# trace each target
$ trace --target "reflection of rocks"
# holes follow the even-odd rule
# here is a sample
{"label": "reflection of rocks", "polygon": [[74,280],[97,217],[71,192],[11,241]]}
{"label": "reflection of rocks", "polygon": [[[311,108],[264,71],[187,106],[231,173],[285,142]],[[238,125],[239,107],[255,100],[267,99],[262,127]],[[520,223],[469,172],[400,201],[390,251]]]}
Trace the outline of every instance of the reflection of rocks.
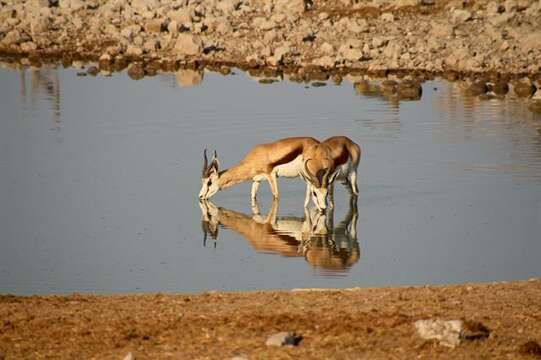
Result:
{"label": "reflection of rocks", "polygon": [[509,91],[509,86],[507,82],[503,81],[497,81],[497,82],[489,84],[489,87],[488,85],[489,91],[490,91],[496,95],[501,96],[502,96],[506,95]]}
{"label": "reflection of rocks", "polygon": [[526,81],[521,81],[516,83],[514,86],[514,90],[515,94],[519,97],[529,97],[533,95],[535,93],[536,89],[534,85],[528,80],[524,80]]}
{"label": "reflection of rocks", "polygon": [[183,87],[187,87],[199,85],[203,79],[203,71],[198,70],[186,69],[181,69],[176,72],[176,79],[179,86]]}
{"label": "reflection of rocks", "polygon": [[415,100],[420,100],[422,93],[422,89],[421,85],[417,82],[410,80],[405,80],[398,85],[398,94],[400,99]]}
{"label": "reflection of rocks", "polygon": [[283,74],[276,70],[263,68],[261,69],[252,69],[248,70],[247,75],[252,79],[262,84],[273,84],[271,83],[282,81]]}
{"label": "reflection of rocks", "polygon": [[[32,104],[43,98],[48,100],[51,102],[51,106],[53,118],[53,130],[60,131],[62,126],[60,114],[61,106],[60,80],[56,69],[43,68],[41,69],[25,69],[15,66],[10,68],[14,70],[19,70],[20,76],[20,94],[21,102],[25,104],[27,103]],[[8,64],[0,63],[2,67],[13,64]],[[29,74],[31,79],[26,78]]]}
{"label": "reflection of rocks", "polygon": [[128,66],[128,68],[127,72],[129,77],[134,80],[138,80],[143,78],[145,74],[144,71],[143,65],[140,63],[133,63]]}
{"label": "reflection of rocks", "polygon": [[397,92],[398,87],[398,83],[396,81],[392,80],[386,80],[382,82],[381,85],[382,92],[389,93],[393,94]]}
{"label": "reflection of rocks", "polygon": [[293,257],[302,256],[313,266],[334,272],[346,271],[359,260],[359,249],[356,230],[357,216],[356,201],[350,201],[350,208],[344,220],[336,225],[333,224],[334,213],[330,209],[328,214],[321,214],[314,209],[306,210],[304,218],[290,216],[284,217],[277,217],[278,202],[274,202],[269,214],[265,217],[260,215],[257,205],[253,208],[254,216],[249,216],[239,212],[222,208],[218,208],[208,201],[200,204],[202,212],[204,234],[210,233],[213,238],[217,238],[218,225],[222,225],[239,233],[259,252],[270,252]]}
{"label": "reflection of rocks", "polygon": [[484,94],[488,91],[487,84],[483,81],[477,81],[473,83],[465,90],[468,95],[475,96]]}
{"label": "reflection of rocks", "polygon": [[401,100],[419,100],[422,95],[422,87],[419,81],[406,79],[399,82],[391,79],[386,79],[382,81],[377,79],[373,80],[365,78],[360,80],[355,81],[354,86],[356,92],[361,95],[368,96],[380,96],[394,103],[396,103]]}

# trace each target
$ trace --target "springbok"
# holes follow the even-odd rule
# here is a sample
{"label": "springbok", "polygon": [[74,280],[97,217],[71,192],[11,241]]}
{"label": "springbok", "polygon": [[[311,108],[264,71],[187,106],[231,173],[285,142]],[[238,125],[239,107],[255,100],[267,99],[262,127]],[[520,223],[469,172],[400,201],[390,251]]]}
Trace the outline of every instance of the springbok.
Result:
{"label": "springbok", "polygon": [[252,216],[236,211],[217,207],[209,201],[201,201],[200,206],[202,213],[202,226],[204,234],[203,244],[206,244],[207,232],[216,241],[220,225],[232,230],[241,235],[256,251],[264,253],[274,253],[287,257],[298,257],[302,256],[313,266],[333,271],[343,271],[349,268],[358,261],[360,253],[357,237],[357,212],[356,199],[353,195],[350,199],[349,208],[344,220],[334,226],[334,211],[330,210],[325,214],[311,208],[305,209],[304,218],[292,216],[283,217],[277,216],[278,202],[274,200],[266,217],[261,216],[257,210]]}
{"label": "springbok", "polygon": [[326,209],[329,180],[334,170],[330,149],[313,138],[309,137],[293,137],[279,140],[274,142],[258,145],[251,149],[245,157],[236,165],[226,170],[220,171],[218,158],[215,150],[214,155],[209,165],[205,149],[204,154],[204,162],[202,174],[202,185],[199,195],[200,200],[207,200],[219,191],[239,183],[252,180],[251,196],[252,204],[256,201],[257,192],[261,181],[268,180],[274,199],[279,199],[277,177],[294,177],[301,176],[309,185],[310,191],[306,191],[305,207],[309,205],[310,193],[318,210],[322,211]]}
{"label": "springbok", "polygon": [[[334,207],[334,181],[337,180],[348,186],[348,189],[351,195],[358,196],[357,175],[357,170],[361,155],[361,150],[359,146],[346,136],[332,136],[321,143],[330,149],[331,156],[333,163],[334,170],[329,179],[329,207]],[[308,183],[307,188],[310,186]]]}

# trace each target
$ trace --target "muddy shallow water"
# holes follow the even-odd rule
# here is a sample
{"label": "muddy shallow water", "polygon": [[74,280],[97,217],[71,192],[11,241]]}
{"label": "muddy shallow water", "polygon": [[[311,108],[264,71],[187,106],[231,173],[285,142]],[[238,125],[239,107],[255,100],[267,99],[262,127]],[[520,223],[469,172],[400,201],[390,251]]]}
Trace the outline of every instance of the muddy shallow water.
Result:
{"label": "muddy shallow water", "polygon": [[[539,229],[541,222],[541,137],[537,130],[540,118],[512,99],[483,99],[464,96],[458,84],[438,80],[423,83],[423,97],[418,101],[400,101],[357,93],[348,80],[337,86],[312,87],[285,81],[263,86],[243,73],[225,77],[208,71],[198,86],[186,87],[191,74],[169,74],[133,81],[124,73],[106,77],[78,77],[73,69],[49,69],[18,71],[0,68],[0,292],[18,293],[192,291],[215,289],[236,290],[276,288],[373,286],[520,279],[541,275]],[[360,196],[355,210],[342,186],[338,185],[334,218],[314,219],[312,225],[326,223],[327,234],[303,237],[302,230],[311,214],[303,212],[304,187],[300,180],[279,180],[280,204],[272,210],[270,192],[266,183],[260,189],[261,219],[275,209],[278,220],[273,228],[253,219],[249,202],[249,183],[223,191],[213,198],[213,210],[223,218],[216,238],[203,239],[202,213],[198,201],[203,148],[217,149],[223,168],[233,165],[254,145],[287,136],[310,135],[321,139],[343,133],[359,143],[363,151],[359,172]]]}

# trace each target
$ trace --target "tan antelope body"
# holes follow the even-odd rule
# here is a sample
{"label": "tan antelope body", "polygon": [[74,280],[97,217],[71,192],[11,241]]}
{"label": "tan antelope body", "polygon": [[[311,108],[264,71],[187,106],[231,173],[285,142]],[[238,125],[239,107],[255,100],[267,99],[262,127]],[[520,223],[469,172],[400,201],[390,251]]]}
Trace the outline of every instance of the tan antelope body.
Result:
{"label": "tan antelope body", "polygon": [[[279,195],[277,183],[277,177],[294,177],[301,176],[310,186],[313,191],[313,199],[319,210],[324,210],[326,206],[326,200],[330,175],[334,170],[329,148],[319,143],[316,139],[309,137],[293,137],[279,140],[274,142],[258,145],[251,149],[245,157],[236,165],[224,171],[219,171],[219,164],[216,152],[209,166],[205,151],[202,178],[202,186],[198,197],[202,200],[208,199],[220,190],[227,188],[239,183],[252,180],[251,201],[255,202],[260,183],[264,180],[268,181],[274,198],[278,199]],[[304,203],[308,204],[309,199]]]}

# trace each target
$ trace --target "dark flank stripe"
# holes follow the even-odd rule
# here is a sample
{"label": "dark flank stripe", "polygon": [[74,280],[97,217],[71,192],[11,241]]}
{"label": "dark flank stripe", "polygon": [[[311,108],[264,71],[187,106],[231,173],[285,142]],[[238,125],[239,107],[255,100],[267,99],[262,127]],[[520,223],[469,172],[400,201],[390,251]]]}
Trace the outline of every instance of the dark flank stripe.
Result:
{"label": "dark flank stripe", "polygon": [[297,146],[293,151],[289,152],[286,154],[281,158],[270,164],[272,168],[284,164],[286,164],[294,160],[300,155],[301,155],[303,150],[302,146]]}

